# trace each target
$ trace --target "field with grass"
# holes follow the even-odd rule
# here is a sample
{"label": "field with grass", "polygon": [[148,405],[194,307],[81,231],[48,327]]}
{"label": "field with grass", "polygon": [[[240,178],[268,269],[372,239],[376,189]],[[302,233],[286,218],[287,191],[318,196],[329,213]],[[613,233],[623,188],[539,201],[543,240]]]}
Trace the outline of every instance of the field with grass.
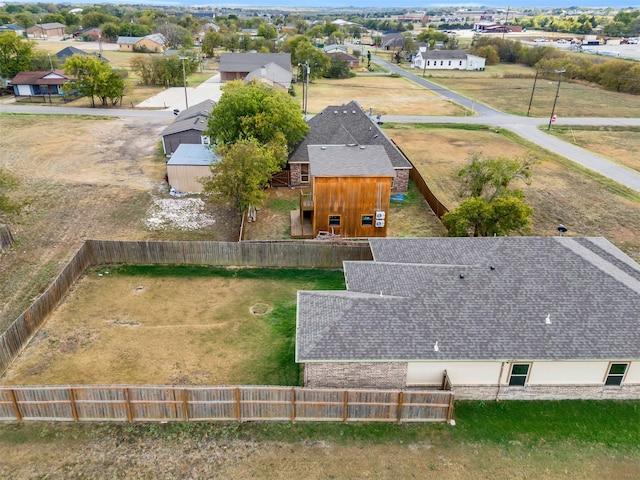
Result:
{"label": "field with grass", "polygon": [[[318,79],[310,83],[308,98],[308,112],[312,114],[320,112],[328,106],[342,105],[355,99],[367,112],[370,107],[374,107],[374,114],[389,115],[464,116],[466,110],[452,102],[403,78],[386,75],[360,75],[349,79]],[[302,84],[298,83],[295,87],[296,97],[302,106]]]}
{"label": "field with grass", "polygon": [[[535,69],[522,66],[489,66],[485,71],[477,72],[437,73],[428,79],[469,97],[508,113],[526,116],[531,102],[530,115],[536,117],[550,117],[557,90],[557,76],[546,78],[538,77],[534,90]],[[555,110],[556,117],[637,117],[640,110],[640,96],[613,92],[580,83],[568,82],[563,79]]]}
{"label": "field with grass", "polygon": [[388,134],[402,149],[421,173],[436,196],[450,209],[455,208],[460,202],[459,192],[461,187],[455,173],[464,166],[472,153],[480,152],[486,156],[504,156],[510,158],[532,152],[540,161],[533,170],[532,185],[518,185],[526,195],[526,201],[535,208],[531,234],[544,236],[557,235],[557,225],[562,223],[569,228],[568,236],[604,236],[636,260],[640,261],[640,195],[605,178],[528,142],[505,130],[474,125],[430,125],[384,124]]}
{"label": "field with grass", "polygon": [[111,479],[180,478],[360,479],[365,478],[385,479],[412,478],[447,480],[518,479],[526,480],[587,479],[636,480],[640,475],[640,455],[637,418],[640,402],[589,401],[539,402],[457,402],[455,416],[457,426],[421,424],[257,423],[92,424],[0,424],[0,444],[3,454],[0,464],[0,475],[4,478],[107,478]]}
{"label": "field with grass", "polygon": [[614,162],[618,163],[636,171],[640,171],[640,128],[627,127],[595,126],[567,126],[555,125],[550,132],[567,142],[596,153]]}
{"label": "field with grass", "polygon": [[121,266],[88,270],[78,283],[1,380],[3,385],[120,384],[218,385],[300,385],[299,367],[293,360],[296,296],[298,290],[325,289],[345,289],[342,271],[277,269],[226,269],[190,266],[145,267]]}

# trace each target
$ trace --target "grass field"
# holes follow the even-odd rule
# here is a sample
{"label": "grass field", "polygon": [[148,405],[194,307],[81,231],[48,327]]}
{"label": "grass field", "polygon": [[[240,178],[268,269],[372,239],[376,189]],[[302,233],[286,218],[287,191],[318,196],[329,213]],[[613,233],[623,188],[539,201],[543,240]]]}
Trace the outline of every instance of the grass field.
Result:
{"label": "grass field", "polygon": [[[405,79],[388,75],[372,76],[360,75],[354,78],[337,80],[331,79],[318,79],[310,83],[308,98],[308,113],[318,113],[328,106],[341,105],[356,100],[367,112],[370,107],[374,107],[374,114],[393,115],[464,116],[467,110]],[[302,84],[295,85],[296,97],[302,106]]]}
{"label": "grass field", "polygon": [[596,153],[602,156],[636,171],[640,171],[640,127],[621,127],[561,126],[557,125],[551,129],[551,134],[555,135],[566,141]]}
{"label": "grass field", "polygon": [[[534,207],[532,234],[545,236],[557,234],[556,228],[560,222],[569,228],[569,236],[604,236],[634,258],[640,261],[640,195],[565,159],[552,154],[504,130],[474,125],[463,126],[441,125],[439,129],[431,125],[385,124],[389,136],[401,147],[421,173],[438,198],[450,209],[456,207],[460,200],[458,194],[461,187],[456,178],[456,172],[466,164],[472,152],[481,152],[486,156],[500,156],[511,157],[524,155],[531,150],[541,162],[535,167],[531,185],[518,185],[525,193],[527,202]],[[631,152],[630,161],[635,161]]]}
{"label": "grass field", "polygon": [[345,289],[342,271],[267,269],[219,269],[193,266],[155,267],[122,266],[89,270],[2,379],[2,384],[121,384],[232,385],[239,384],[300,385],[299,367],[293,362],[294,346],[296,291],[313,289]]}

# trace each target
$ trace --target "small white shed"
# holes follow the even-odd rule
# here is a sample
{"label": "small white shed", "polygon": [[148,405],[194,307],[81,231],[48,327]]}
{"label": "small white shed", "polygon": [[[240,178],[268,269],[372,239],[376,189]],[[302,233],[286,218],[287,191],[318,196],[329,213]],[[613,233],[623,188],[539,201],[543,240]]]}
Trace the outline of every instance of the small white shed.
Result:
{"label": "small white shed", "polygon": [[171,187],[177,191],[184,193],[202,193],[203,187],[199,180],[201,178],[211,176],[210,166],[214,163],[220,162],[220,158],[210,149],[207,146],[199,144],[180,144],[167,163],[167,169],[168,181]]}

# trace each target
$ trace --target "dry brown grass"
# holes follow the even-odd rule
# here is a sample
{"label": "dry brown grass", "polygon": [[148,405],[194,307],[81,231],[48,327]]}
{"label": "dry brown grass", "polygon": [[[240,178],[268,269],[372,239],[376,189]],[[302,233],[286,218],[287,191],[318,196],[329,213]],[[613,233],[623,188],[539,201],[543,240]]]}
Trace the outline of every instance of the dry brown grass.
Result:
{"label": "dry brown grass", "polygon": [[273,300],[287,297],[294,300],[296,290],[305,288],[305,283],[296,284],[261,280],[208,277],[202,278],[129,276],[102,268],[90,270],[76,285],[73,291],[47,321],[26,350],[12,366],[1,381],[6,385],[109,384],[163,384],[216,385],[255,384],[260,382],[255,373],[255,366],[268,364],[269,360],[262,357],[270,351],[258,345],[269,343],[270,328],[264,316],[251,314],[251,306],[262,303],[272,310]]}
{"label": "dry brown grass", "polygon": [[[398,115],[463,116],[465,112],[463,108],[405,79],[386,75],[380,76],[369,76],[363,75],[348,79],[318,79],[310,84],[308,99],[309,103],[308,108],[309,113],[317,113],[330,105],[341,105],[355,100],[366,110],[373,106],[375,114],[390,115]],[[297,84],[295,88],[298,101],[302,104],[302,84]]]}
{"label": "dry brown grass", "polygon": [[[550,155],[539,149],[532,150],[541,161],[534,169],[533,182],[530,186],[520,185],[526,196],[527,201],[535,208],[531,234],[545,236],[558,234],[556,228],[560,222],[569,228],[569,236],[604,236],[634,258],[640,261],[640,196],[625,189],[615,190],[609,182],[576,166],[571,162]],[[407,125],[396,125],[387,132],[405,152],[441,201],[450,208],[455,207],[460,200],[458,193],[460,189],[454,174],[468,161],[471,152],[481,152],[486,156],[502,156],[511,157],[527,154],[529,148],[513,142],[501,133],[471,130],[415,128]]]}
{"label": "dry brown grass", "polygon": [[602,156],[636,171],[640,171],[640,129],[620,129],[608,127],[561,127],[555,126],[552,130],[553,134],[568,142],[594,152]]}

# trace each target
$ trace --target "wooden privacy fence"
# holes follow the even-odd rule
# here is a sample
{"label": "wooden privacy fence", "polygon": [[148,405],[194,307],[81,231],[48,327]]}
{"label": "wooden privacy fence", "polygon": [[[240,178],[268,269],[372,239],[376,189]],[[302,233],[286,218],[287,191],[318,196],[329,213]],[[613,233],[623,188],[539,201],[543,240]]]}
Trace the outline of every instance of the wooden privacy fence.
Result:
{"label": "wooden privacy fence", "polygon": [[217,242],[199,241],[195,242],[177,241],[170,242],[87,240],[51,284],[34,302],[31,306],[16,319],[0,337],[0,375],[4,372],[35,334],[88,266],[106,264],[189,264],[223,266],[323,268],[341,268],[343,260],[373,260],[368,244],[329,244],[310,242]]}
{"label": "wooden privacy fence", "polygon": [[451,420],[453,408],[453,393],[443,391],[422,391],[325,389],[267,386],[188,387],[167,386],[41,386],[37,387],[0,387],[0,421],[71,421],[75,422],[106,421],[140,422],[145,421],[237,421],[280,421],[395,422],[399,423],[418,422],[446,422]]}
{"label": "wooden privacy fence", "polygon": [[442,204],[432,192],[418,170],[415,167],[410,170],[409,178],[413,181],[416,186],[429,205],[432,210],[440,220],[444,214],[448,213],[448,208]]}

